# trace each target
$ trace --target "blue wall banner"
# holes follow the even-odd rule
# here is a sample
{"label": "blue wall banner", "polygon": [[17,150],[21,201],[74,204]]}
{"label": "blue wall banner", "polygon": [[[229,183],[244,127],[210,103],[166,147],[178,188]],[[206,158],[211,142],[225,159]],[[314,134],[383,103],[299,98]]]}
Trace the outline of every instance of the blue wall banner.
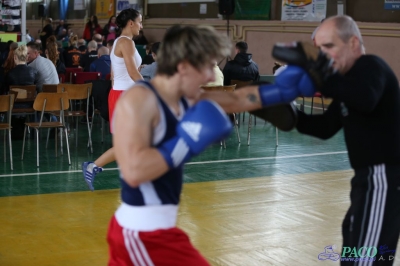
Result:
{"label": "blue wall banner", "polygon": [[393,9],[398,10],[400,10],[400,0],[385,0],[384,9],[393,10]]}

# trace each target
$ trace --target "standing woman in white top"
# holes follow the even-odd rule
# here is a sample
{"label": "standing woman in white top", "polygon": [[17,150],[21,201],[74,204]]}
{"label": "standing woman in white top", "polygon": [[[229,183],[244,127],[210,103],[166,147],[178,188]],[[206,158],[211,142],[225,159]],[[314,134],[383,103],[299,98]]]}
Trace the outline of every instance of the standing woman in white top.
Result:
{"label": "standing woman in white top", "polygon": [[[141,64],[142,60],[136,48],[132,37],[139,35],[139,32],[142,28],[142,16],[137,10],[131,9],[125,9],[117,16],[116,21],[118,27],[121,31],[121,35],[114,42],[113,48],[110,54],[111,64],[112,88],[109,94],[108,102],[109,106],[109,114],[111,131],[112,133],[112,124],[113,112],[118,99],[122,93],[130,88],[138,81],[143,79],[138,69]],[[93,184],[96,174],[102,172],[102,167],[111,162],[115,161],[115,157],[113,148],[111,148],[104,153],[94,162],[84,162],[82,165],[83,176],[91,191],[94,190]]]}

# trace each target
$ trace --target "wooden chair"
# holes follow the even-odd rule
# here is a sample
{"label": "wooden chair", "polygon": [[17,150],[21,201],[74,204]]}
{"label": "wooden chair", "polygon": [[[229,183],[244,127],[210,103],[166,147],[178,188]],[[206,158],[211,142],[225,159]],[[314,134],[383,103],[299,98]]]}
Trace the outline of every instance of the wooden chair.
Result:
{"label": "wooden chair", "polygon": [[36,93],[36,85],[10,85],[10,90],[16,91],[19,93],[16,100],[17,102],[21,100],[28,101],[32,101],[32,103],[35,99]]}
{"label": "wooden chair", "polygon": [[28,115],[28,122],[29,120],[30,115],[35,115],[35,111],[33,107],[25,107],[21,108],[17,107],[18,103],[33,103],[35,99],[36,95],[36,85],[11,85],[10,87],[10,91],[11,91],[18,94],[17,95],[14,101],[14,105],[12,115]]}
{"label": "wooden chair", "polygon": [[51,93],[57,92],[57,90],[58,84],[43,84],[42,87],[42,92],[46,92]]}
{"label": "wooden chair", "polygon": [[10,161],[11,170],[13,170],[13,161],[12,150],[11,129],[12,129],[11,124],[11,119],[13,106],[15,98],[15,95],[12,93],[8,95],[0,95],[0,112],[7,112],[7,122],[5,123],[0,123],[0,129],[1,131],[5,130],[4,137],[4,162],[6,162],[6,149],[7,151],[6,144],[6,132],[8,129],[8,134],[9,138],[8,139],[9,143]]}
{"label": "wooden chair", "polygon": [[[202,86],[202,89],[209,92],[217,91],[228,92],[226,93],[231,93],[235,91],[236,85],[229,85],[225,86]],[[238,121],[236,118],[236,114],[234,113],[232,113],[234,120],[234,125],[238,140],[239,144],[241,142],[238,127]],[[224,139],[223,142],[221,143],[226,149],[226,144]]]}
{"label": "wooden chair", "polygon": [[[25,123],[24,137],[23,141],[22,154],[21,158],[23,161],[26,136],[27,127],[34,128],[36,132],[37,156],[37,167],[39,167],[39,129],[46,128],[55,128],[55,152],[57,157],[57,129],[64,129],[65,134],[66,138],[66,143],[68,155],[69,164],[71,164],[69,147],[68,140],[68,134],[66,126],[65,127],[64,111],[69,108],[69,104],[68,97],[67,93],[44,93],[42,92],[37,95],[34,102],[33,107],[36,111],[40,112],[40,118],[39,122],[31,122]],[[45,112],[59,112],[60,121],[50,122],[43,122],[43,117]]]}
{"label": "wooden chair", "polygon": [[72,82],[70,83],[77,84],[83,84],[89,81],[95,80],[99,80],[101,76],[101,73],[99,72],[78,72],[73,74]]}
{"label": "wooden chair", "polygon": [[[86,100],[86,110],[73,110],[71,103],[71,110],[65,113],[65,117],[76,117],[76,146],[78,146],[78,128],[79,122],[77,118],[80,117],[86,117],[88,132],[89,137],[88,140],[88,147],[90,147],[92,154],[93,152],[92,142],[91,135],[91,127],[89,121],[89,101],[92,91],[92,83],[88,83],[84,84],[58,84],[58,92],[66,92],[69,100]],[[93,117],[94,110],[91,117]]]}

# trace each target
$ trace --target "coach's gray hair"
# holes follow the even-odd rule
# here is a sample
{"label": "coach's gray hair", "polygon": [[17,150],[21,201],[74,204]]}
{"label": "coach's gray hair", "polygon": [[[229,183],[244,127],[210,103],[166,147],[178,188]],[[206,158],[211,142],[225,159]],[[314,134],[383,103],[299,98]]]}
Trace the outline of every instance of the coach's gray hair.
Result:
{"label": "coach's gray hair", "polygon": [[355,21],[349,16],[343,15],[339,15],[341,16],[336,16],[332,18],[338,31],[338,35],[341,40],[346,43],[349,41],[352,36],[353,36],[357,37],[360,43],[360,48],[361,52],[365,53],[365,48],[363,43],[363,39],[359,29]]}

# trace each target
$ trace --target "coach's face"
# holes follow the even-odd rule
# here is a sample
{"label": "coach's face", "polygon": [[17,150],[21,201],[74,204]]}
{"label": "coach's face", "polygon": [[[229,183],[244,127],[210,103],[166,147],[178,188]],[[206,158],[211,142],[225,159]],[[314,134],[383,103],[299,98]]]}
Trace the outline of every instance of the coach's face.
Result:
{"label": "coach's face", "polygon": [[331,58],[333,58],[334,62],[333,67],[341,73],[344,74],[349,71],[354,64],[355,60],[359,57],[360,44],[356,36],[352,36],[346,43],[339,37],[339,33],[334,23],[334,21],[330,20],[323,23],[318,30],[315,37],[315,44],[325,53]]}

